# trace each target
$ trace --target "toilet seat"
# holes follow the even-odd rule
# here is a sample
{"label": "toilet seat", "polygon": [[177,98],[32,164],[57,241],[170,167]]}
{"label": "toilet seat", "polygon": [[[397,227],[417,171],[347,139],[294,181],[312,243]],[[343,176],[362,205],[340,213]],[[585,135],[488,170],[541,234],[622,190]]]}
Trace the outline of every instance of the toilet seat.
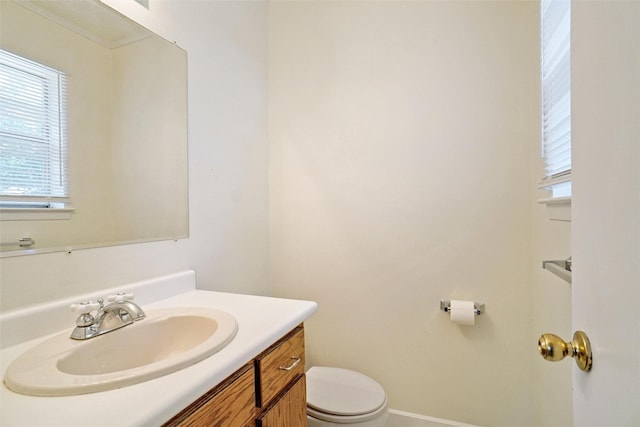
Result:
{"label": "toilet seat", "polygon": [[314,418],[335,423],[346,424],[368,421],[378,417],[387,410],[387,399],[383,388],[375,381],[367,376],[357,372],[345,369],[328,367],[312,367],[307,372],[307,413]]}

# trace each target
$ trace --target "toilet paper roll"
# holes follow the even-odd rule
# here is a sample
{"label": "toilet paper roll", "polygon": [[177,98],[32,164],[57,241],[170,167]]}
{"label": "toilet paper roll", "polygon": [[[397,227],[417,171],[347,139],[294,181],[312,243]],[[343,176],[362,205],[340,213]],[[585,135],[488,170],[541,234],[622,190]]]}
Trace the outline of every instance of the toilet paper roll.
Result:
{"label": "toilet paper roll", "polygon": [[475,322],[475,310],[473,301],[451,300],[450,305],[450,321],[455,324],[473,326]]}

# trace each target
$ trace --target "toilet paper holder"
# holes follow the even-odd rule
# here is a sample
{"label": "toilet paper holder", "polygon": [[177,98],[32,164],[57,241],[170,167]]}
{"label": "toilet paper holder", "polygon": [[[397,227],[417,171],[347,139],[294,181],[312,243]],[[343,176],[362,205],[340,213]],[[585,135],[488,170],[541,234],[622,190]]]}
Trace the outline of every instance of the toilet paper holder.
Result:
{"label": "toilet paper holder", "polygon": [[[474,300],[474,309],[475,315],[479,315],[485,312],[485,304],[481,302],[475,302]],[[451,300],[449,299],[441,299],[440,302],[440,309],[446,312],[449,312],[451,308]]]}

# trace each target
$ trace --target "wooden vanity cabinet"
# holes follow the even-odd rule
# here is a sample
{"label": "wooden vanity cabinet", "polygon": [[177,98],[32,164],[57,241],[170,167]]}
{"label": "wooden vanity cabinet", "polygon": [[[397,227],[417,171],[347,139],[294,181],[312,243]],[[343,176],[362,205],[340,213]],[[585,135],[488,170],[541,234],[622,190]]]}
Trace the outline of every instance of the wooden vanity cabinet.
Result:
{"label": "wooden vanity cabinet", "polygon": [[198,427],[203,426],[212,427],[303,427],[307,425],[306,416],[306,398],[304,332],[303,326],[299,325],[255,358],[194,402],[162,426]]}

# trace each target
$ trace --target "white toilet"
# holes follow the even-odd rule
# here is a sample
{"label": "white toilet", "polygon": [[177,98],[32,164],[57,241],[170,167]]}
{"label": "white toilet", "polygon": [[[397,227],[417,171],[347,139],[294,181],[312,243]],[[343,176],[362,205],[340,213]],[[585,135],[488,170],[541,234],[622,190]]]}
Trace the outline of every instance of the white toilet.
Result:
{"label": "white toilet", "polygon": [[384,427],[388,414],[387,399],[385,391],[376,381],[365,375],[351,370],[329,367],[312,367],[306,372],[307,402],[307,418],[309,427],[322,427],[350,425],[354,427]]}

